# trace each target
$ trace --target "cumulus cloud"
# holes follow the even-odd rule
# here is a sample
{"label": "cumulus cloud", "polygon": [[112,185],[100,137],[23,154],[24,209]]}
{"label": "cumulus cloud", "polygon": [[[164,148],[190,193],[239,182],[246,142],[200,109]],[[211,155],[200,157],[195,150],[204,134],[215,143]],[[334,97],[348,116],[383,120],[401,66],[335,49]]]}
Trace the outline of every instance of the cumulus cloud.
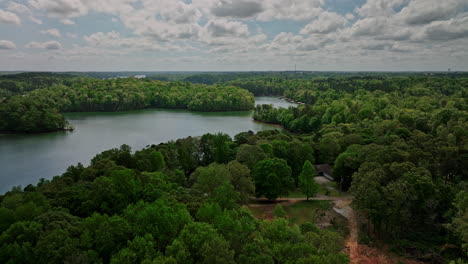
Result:
{"label": "cumulus cloud", "polygon": [[128,53],[136,51],[185,51],[191,48],[173,44],[168,45],[164,45],[156,42],[150,38],[146,37],[122,37],[120,33],[113,31],[105,33],[106,32],[99,32],[86,36],[84,36],[84,40],[93,47],[103,49],[107,51],[114,48],[114,51],[119,51],[123,53]]}
{"label": "cumulus cloud", "polygon": [[464,17],[455,19],[451,19],[447,21],[437,21],[430,24],[425,27],[424,28],[420,36],[417,37],[417,39],[422,40],[437,40],[444,41],[451,40],[468,37],[468,16]]}
{"label": "cumulus cloud", "polygon": [[19,17],[14,13],[7,11],[1,10],[0,8],[0,24],[21,24],[21,21]]}
{"label": "cumulus cloud", "polygon": [[27,48],[36,49],[56,50],[61,49],[62,47],[61,43],[56,41],[40,42],[36,42],[35,41],[28,43],[26,46]]}
{"label": "cumulus cloud", "polygon": [[319,15],[319,18],[310,23],[303,28],[300,32],[301,34],[322,33],[329,33],[335,31],[340,28],[344,27],[347,23],[347,19],[335,13],[331,12],[324,12]]}
{"label": "cumulus cloud", "polygon": [[50,36],[58,38],[61,37],[61,34],[59,30],[54,28],[54,29],[45,30],[41,31],[41,33],[46,34]]}
{"label": "cumulus cloud", "polygon": [[386,19],[382,18],[377,18],[371,17],[373,18],[367,18],[359,20],[352,26],[351,31],[354,36],[366,36],[375,35],[383,33],[387,25],[387,23]]}
{"label": "cumulus cloud", "polygon": [[109,42],[120,38],[120,33],[113,31],[112,32],[108,32],[106,33],[102,32],[98,32],[90,35],[88,36],[84,36],[84,40],[88,43],[95,46],[104,45],[108,44]]}
{"label": "cumulus cloud", "polygon": [[365,50],[379,51],[383,50],[387,50],[391,49],[393,44],[392,43],[384,42],[369,42],[371,43],[366,42],[360,47]]}
{"label": "cumulus cloud", "polygon": [[28,0],[28,4],[37,9],[43,10],[52,16],[61,17],[76,17],[81,16],[87,14],[88,10],[87,6],[83,2],[79,0]]}
{"label": "cumulus cloud", "polygon": [[48,15],[53,17],[57,17],[66,19],[78,17],[85,15],[92,11],[104,13],[120,13],[129,12],[133,10],[131,3],[136,2],[136,0],[101,0],[97,1],[83,0],[28,0],[29,5],[38,10],[44,11]]}
{"label": "cumulus cloud", "polygon": [[244,24],[240,22],[234,21],[216,20],[212,20],[207,23],[205,27],[208,33],[213,37],[244,37],[250,34],[247,25]]}
{"label": "cumulus cloud", "polygon": [[263,7],[260,3],[252,1],[234,0],[236,1],[230,0],[232,1],[223,1],[219,2],[216,6],[212,8],[212,13],[217,16],[220,17],[246,18],[251,17],[263,11]]}
{"label": "cumulus cloud", "polygon": [[75,23],[75,22],[69,19],[61,19],[60,22],[65,25],[74,25]]}
{"label": "cumulus cloud", "polygon": [[14,2],[9,2],[6,9],[10,11],[15,12],[19,14],[30,14],[30,9],[25,5]]}
{"label": "cumulus cloud", "polygon": [[[335,8],[324,0],[102,0],[98,1],[84,0],[2,0],[2,9],[0,13],[0,23],[4,23],[4,13],[8,12],[10,16],[9,23],[16,24],[29,20],[41,22],[38,18],[46,17],[68,25],[76,24],[77,32],[83,32],[78,18],[92,13],[119,23],[113,23],[115,31],[103,31],[97,24],[96,33],[84,35],[82,41],[72,40],[78,36],[65,32],[46,30],[41,32],[53,37],[64,36],[77,43],[62,49],[60,42],[32,42],[25,46],[37,49],[60,49],[52,53],[58,58],[62,57],[80,59],[80,54],[105,54],[110,57],[132,54],[144,61],[147,53],[162,51],[184,52],[191,50],[207,62],[216,60],[223,65],[230,61],[240,61],[244,58],[263,57],[265,62],[283,65],[274,61],[285,60],[289,57],[315,58],[311,61],[320,65],[338,63],[343,66],[349,60],[362,62],[392,60],[397,62],[399,57],[412,60],[420,56],[431,58],[457,55],[459,59],[468,56],[465,48],[468,44],[468,1],[461,0],[366,0],[360,5],[341,13],[332,12]],[[274,36],[272,26],[283,23],[292,28]],[[185,54],[176,54],[174,61],[181,61]],[[159,53],[158,58],[174,55]],[[12,23],[11,13],[19,19]],[[37,52],[45,56],[51,53]],[[276,23],[254,23],[272,21]],[[365,57],[369,54],[377,56]]]}
{"label": "cumulus cloud", "polygon": [[120,19],[124,25],[138,35],[149,36],[159,41],[165,41],[183,39],[195,39],[199,34],[201,27],[198,22],[202,15],[198,9],[194,9],[192,5],[177,1],[153,0],[142,0],[143,7],[134,11],[120,15]]}
{"label": "cumulus cloud", "polygon": [[324,0],[264,0],[263,3],[264,11],[257,16],[259,20],[265,21],[269,21],[277,19],[282,20],[305,20],[310,19],[315,17],[323,11]]}
{"label": "cumulus cloud", "polygon": [[23,4],[21,4],[14,2],[9,2],[6,8],[8,10],[12,12],[23,15],[27,17],[32,21],[35,23],[40,24],[42,24],[42,21],[39,19],[33,16],[33,14],[30,8]]}
{"label": "cumulus cloud", "polygon": [[[395,14],[397,9],[400,8],[409,2],[411,0],[368,0],[360,7],[356,7],[355,10],[356,13],[363,17],[376,17],[389,16]],[[425,1],[427,0],[422,0]]]}
{"label": "cumulus cloud", "polygon": [[13,42],[6,40],[0,40],[0,49],[5,50],[9,50],[14,49],[16,48],[16,44]]}
{"label": "cumulus cloud", "polygon": [[427,24],[434,21],[446,20],[454,17],[458,13],[464,10],[464,8],[468,6],[468,2],[465,0],[446,0],[442,1],[438,0],[413,0],[405,7],[401,11],[398,15],[398,18],[404,21],[409,25],[418,25]]}

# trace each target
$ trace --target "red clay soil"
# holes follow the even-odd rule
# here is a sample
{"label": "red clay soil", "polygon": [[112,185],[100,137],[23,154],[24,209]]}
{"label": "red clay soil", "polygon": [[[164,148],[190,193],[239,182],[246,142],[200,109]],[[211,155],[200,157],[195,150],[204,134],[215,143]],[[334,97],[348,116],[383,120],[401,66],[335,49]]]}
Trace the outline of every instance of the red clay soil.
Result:
{"label": "red clay soil", "polygon": [[[368,246],[359,244],[359,225],[354,211],[350,206],[352,199],[351,197],[335,197],[322,196],[311,198],[311,200],[329,200],[335,203],[334,210],[345,217],[348,221],[349,229],[350,234],[346,241],[346,253],[349,255],[351,264],[397,264],[401,263],[408,264],[423,264],[423,262],[402,258],[377,248],[372,248]],[[249,204],[248,207],[261,208],[263,212],[262,220],[273,220],[273,210],[277,203],[286,206],[290,206],[298,201],[307,200],[304,198],[290,198],[288,199],[280,199],[274,202],[269,203],[267,200],[257,199],[257,201],[262,203]]]}
{"label": "red clay soil", "polygon": [[358,243],[359,235],[359,228],[356,216],[354,210],[350,206],[351,200],[341,200],[335,202],[335,210],[342,215],[348,219],[349,228],[350,234],[346,241],[346,249],[349,256],[351,264],[397,264],[401,263],[410,264],[422,264],[422,262],[402,258],[383,251],[379,249],[370,247],[365,245],[361,245]]}

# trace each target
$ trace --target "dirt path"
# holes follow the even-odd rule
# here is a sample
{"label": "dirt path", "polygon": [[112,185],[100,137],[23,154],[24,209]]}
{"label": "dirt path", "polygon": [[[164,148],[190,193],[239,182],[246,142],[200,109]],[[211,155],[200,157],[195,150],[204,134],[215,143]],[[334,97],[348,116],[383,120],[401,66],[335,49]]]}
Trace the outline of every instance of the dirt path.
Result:
{"label": "dirt path", "polygon": [[409,264],[422,264],[422,262],[407,259],[396,256],[388,252],[385,252],[377,248],[372,248],[368,246],[359,244],[359,226],[356,214],[350,205],[353,199],[349,199],[347,200],[336,200],[334,210],[341,215],[348,219],[349,231],[350,233],[346,241],[346,246],[351,264],[396,264],[400,263]]}
{"label": "dirt path", "polygon": [[348,220],[349,230],[349,236],[346,241],[346,245],[350,259],[350,264],[357,263],[373,263],[371,262],[367,262],[361,255],[359,251],[359,228],[355,213],[353,209],[350,206],[352,200],[343,200],[335,202],[334,210],[338,213],[343,216]]}
{"label": "dirt path", "polygon": [[[359,226],[356,214],[351,206],[352,198],[351,196],[332,197],[330,196],[319,195],[308,200],[321,200],[333,201],[334,205],[333,210],[344,217],[348,220],[349,235],[346,241],[346,247],[348,255],[349,255],[351,264],[397,264],[401,263],[408,264],[424,264],[421,262],[402,258],[376,248],[372,248],[368,246],[359,244]],[[268,200],[264,199],[256,199],[257,203],[248,205],[251,207],[266,208],[270,215],[275,205],[280,204],[286,206],[291,205],[299,201],[307,200],[306,198],[283,198],[277,200],[273,203],[268,203]]]}

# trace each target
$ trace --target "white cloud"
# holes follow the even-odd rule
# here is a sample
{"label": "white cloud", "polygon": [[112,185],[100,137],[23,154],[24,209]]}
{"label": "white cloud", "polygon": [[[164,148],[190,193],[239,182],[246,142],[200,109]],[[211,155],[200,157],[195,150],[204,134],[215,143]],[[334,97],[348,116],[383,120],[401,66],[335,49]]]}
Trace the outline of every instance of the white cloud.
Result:
{"label": "white cloud", "polygon": [[211,20],[206,24],[205,28],[209,35],[213,37],[245,37],[249,35],[249,30],[246,24],[241,23],[236,21],[218,20]]}
{"label": "white cloud", "polygon": [[388,25],[388,20],[385,18],[369,17],[371,18],[366,18],[356,21],[351,28],[352,35],[357,36],[370,36],[377,35],[385,33],[386,30]]}
{"label": "white cloud", "polygon": [[19,4],[15,2],[9,2],[6,9],[10,11],[15,12],[19,14],[30,14],[31,11],[30,10],[28,7],[22,4]]}
{"label": "white cloud", "polygon": [[54,50],[61,49],[62,47],[61,43],[56,41],[40,42],[36,42],[34,41],[29,43],[25,46],[28,48],[35,49],[41,49]]}
{"label": "white cloud", "polygon": [[[367,0],[365,4],[360,7],[356,7],[355,12],[363,17],[381,17],[388,16],[392,15],[396,13],[396,9],[403,6],[411,0]],[[422,1],[428,1],[424,0]]]}
{"label": "white cloud", "polygon": [[445,20],[453,18],[457,13],[461,12],[464,8],[468,6],[468,1],[464,0],[442,0],[444,1],[436,0],[413,0],[405,7],[401,11],[396,18],[403,20],[406,24],[411,25],[418,25],[427,24],[431,22],[436,21]]}
{"label": "white cloud", "polygon": [[69,19],[61,19],[60,22],[65,25],[75,25],[75,22]]}
{"label": "white cloud", "polygon": [[87,6],[83,2],[79,0],[28,0],[29,5],[37,9],[44,10],[48,14],[52,16],[65,18],[76,17],[81,16],[87,14],[88,10]]}
{"label": "white cloud", "polygon": [[16,44],[13,42],[6,40],[0,40],[0,50],[6,50],[4,49],[9,50],[14,49],[16,48]]}
{"label": "white cloud", "polygon": [[304,27],[300,32],[301,34],[322,33],[329,33],[337,30],[344,27],[347,23],[347,19],[335,13],[331,12],[324,12],[319,15],[318,19],[315,20]]}
{"label": "white cloud", "polygon": [[252,17],[257,14],[263,12],[263,7],[261,3],[254,1],[234,0],[229,1],[221,1],[216,4],[211,10],[214,15],[220,17],[244,18]]}
{"label": "white cloud", "polygon": [[92,34],[88,36],[84,36],[84,40],[88,43],[94,46],[107,45],[109,42],[120,38],[120,33],[113,31],[111,32],[106,33],[102,32],[99,32]]}
{"label": "white cloud", "polygon": [[9,2],[7,6],[7,10],[23,15],[27,17],[32,21],[37,24],[42,24],[42,21],[39,19],[33,16],[33,14],[30,8],[25,5],[14,2]]}
{"label": "white cloud", "polygon": [[137,1],[135,0],[101,0],[97,1],[87,0],[28,0],[29,5],[38,10],[44,11],[48,15],[52,17],[56,17],[66,19],[74,18],[86,15],[91,11],[113,14],[120,13],[131,12],[133,9],[130,4]]}
{"label": "white cloud", "polygon": [[[392,63],[397,66],[412,65],[423,59],[427,61],[445,59],[456,56],[459,65],[466,65],[468,38],[468,0],[368,0],[348,13],[340,14],[332,12],[333,7],[325,6],[326,0],[87,0],[12,0],[0,0],[5,11],[18,17],[18,24],[23,20],[49,21],[51,17],[58,22],[71,25],[83,20],[78,18],[91,14],[90,19],[95,19],[94,14],[113,22],[114,31],[103,33],[100,24],[96,22],[96,33],[83,36],[82,40],[72,33],[42,31],[56,37],[61,33],[74,43],[63,48],[59,42],[30,42],[27,47],[39,49],[59,49],[53,52],[54,61],[80,61],[86,64],[92,56],[102,55],[109,59],[106,63],[97,61],[99,65],[111,65],[120,60],[125,66],[138,61],[138,65],[153,65],[154,59],[171,63],[191,62],[196,67],[203,63],[207,68],[211,63],[225,69],[229,65],[235,69],[236,65],[271,65],[272,69],[284,67],[285,63],[315,65],[320,68],[347,65],[385,65]],[[297,23],[286,22],[291,26],[291,32],[284,32],[273,36],[262,33],[272,31],[270,27],[285,20],[301,21]],[[37,63],[52,53],[37,52]],[[83,25],[76,25],[77,32],[90,32],[81,30]],[[304,24],[303,29],[297,28],[297,24]],[[28,60],[34,52],[28,52]],[[261,62],[254,59],[261,56]],[[88,56],[85,60],[79,56]],[[271,21],[276,23],[260,23]]]}
{"label": "white cloud", "polygon": [[147,51],[185,51],[191,48],[187,47],[183,47],[175,44],[164,45],[160,43],[156,42],[152,39],[147,37],[121,37],[120,33],[113,31],[108,33],[100,32],[94,33],[88,36],[84,36],[84,40],[91,46],[96,48],[100,48],[108,50],[111,48],[125,53]]}
{"label": "white cloud", "polygon": [[43,23],[42,20],[39,19],[32,16],[28,18],[30,19],[30,20],[37,24],[42,24]]}
{"label": "white cloud", "polygon": [[61,37],[61,34],[59,30],[54,28],[54,29],[45,30],[41,31],[41,33],[46,34],[50,36],[58,38]]}
{"label": "white cloud", "polygon": [[324,0],[264,0],[263,2],[264,12],[261,13],[256,17],[260,20],[265,21],[278,20],[307,20],[315,17],[322,12],[322,7],[324,4]]}
{"label": "white cloud", "polygon": [[21,21],[19,17],[14,13],[7,11],[1,10],[0,8],[0,24],[4,23],[5,24],[21,24]]}
{"label": "white cloud", "polygon": [[451,19],[446,21],[437,21],[430,24],[424,27],[422,31],[419,35],[414,38],[417,40],[426,40],[445,41],[468,37],[468,15],[464,17]]}

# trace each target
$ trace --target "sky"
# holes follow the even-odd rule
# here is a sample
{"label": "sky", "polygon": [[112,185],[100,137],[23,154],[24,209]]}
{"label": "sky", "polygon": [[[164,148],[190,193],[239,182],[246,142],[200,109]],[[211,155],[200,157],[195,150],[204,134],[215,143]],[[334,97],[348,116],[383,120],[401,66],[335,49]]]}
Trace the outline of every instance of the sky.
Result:
{"label": "sky", "polygon": [[429,71],[468,71],[468,0],[0,0],[0,70],[47,71],[272,71],[293,70],[296,64],[298,70],[319,71]]}

